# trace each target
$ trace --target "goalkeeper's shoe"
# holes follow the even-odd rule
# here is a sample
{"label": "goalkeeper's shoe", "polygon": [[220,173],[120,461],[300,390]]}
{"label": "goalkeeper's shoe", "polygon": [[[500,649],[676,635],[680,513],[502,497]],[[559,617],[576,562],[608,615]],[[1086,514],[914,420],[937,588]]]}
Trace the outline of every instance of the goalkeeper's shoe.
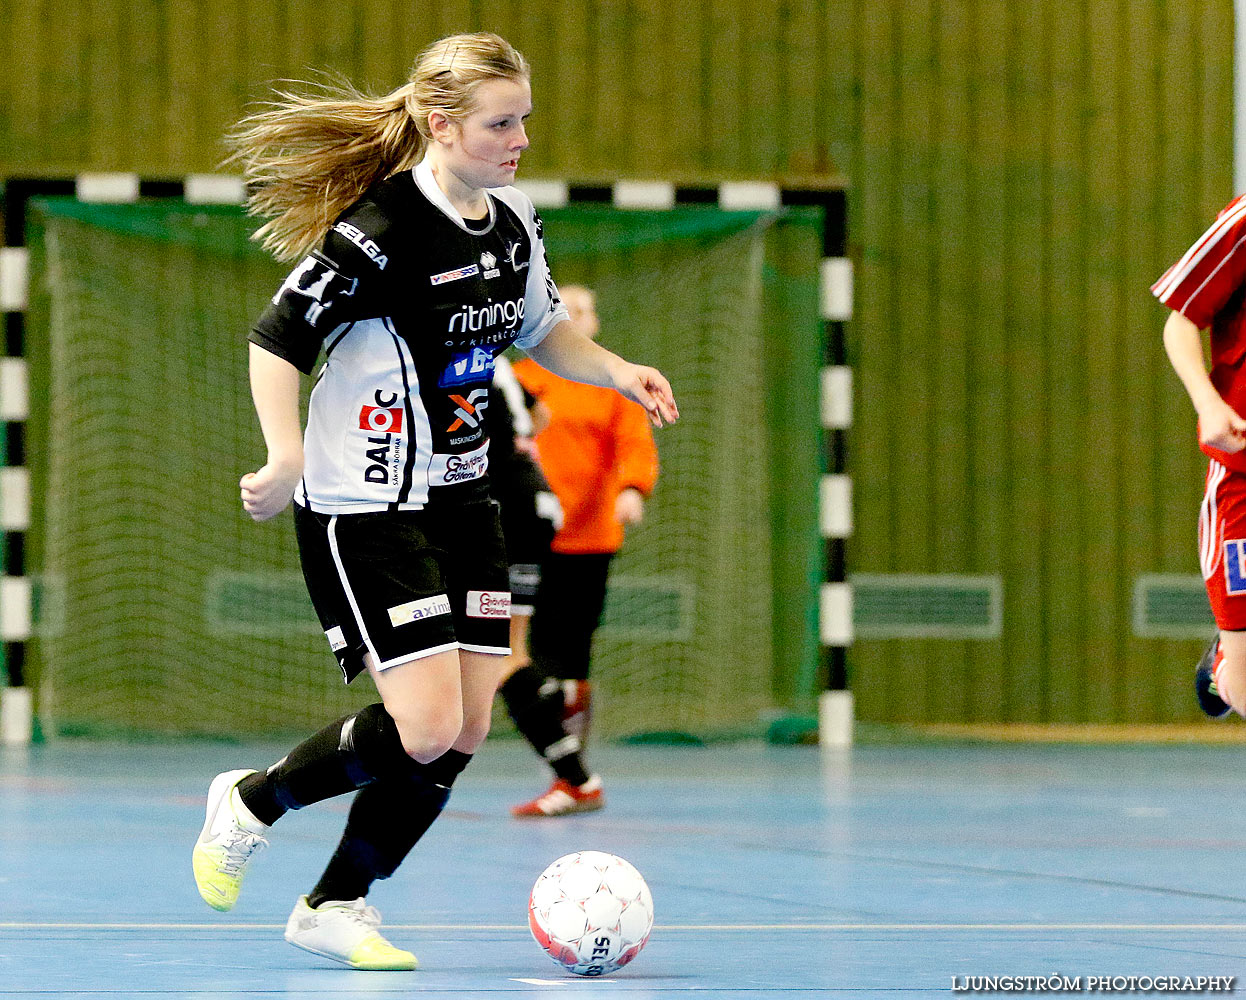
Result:
{"label": "goalkeeper's shoe", "polygon": [[605,805],[600,776],[593,775],[583,785],[577,786],[557,777],[548,790],[533,800],[512,808],[512,815],[518,818],[547,818],[599,810]]}
{"label": "goalkeeper's shoe", "polygon": [[1220,696],[1215,681],[1215,670],[1219,649],[1219,641],[1218,636],[1210,645],[1196,667],[1195,680],[1195,690],[1200,708],[1208,716],[1218,719],[1224,718],[1233,710]]}
{"label": "goalkeeper's shoe", "polygon": [[403,971],[416,969],[418,962],[413,954],[394,946],[379,933],[380,913],[361,898],[351,901],[327,901],[315,908],[308,906],[308,897],[304,895],[299,898],[288,920],[284,936],[287,942],[311,953],[340,962],[354,969],[377,971]]}
{"label": "goalkeeper's shoe", "polygon": [[262,834],[269,828],[251,815],[233,792],[241,779],[255,772],[249,768],[221,773],[212,780],[208,791],[205,823],[192,853],[192,866],[199,893],[208,905],[217,910],[228,911],[235,905],[246,866],[254,855],[268,843]]}

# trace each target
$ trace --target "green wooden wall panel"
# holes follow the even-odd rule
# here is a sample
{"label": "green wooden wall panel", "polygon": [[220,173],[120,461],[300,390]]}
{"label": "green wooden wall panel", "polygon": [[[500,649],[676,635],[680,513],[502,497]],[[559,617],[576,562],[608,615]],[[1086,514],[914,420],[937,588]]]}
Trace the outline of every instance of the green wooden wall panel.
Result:
{"label": "green wooden wall panel", "polygon": [[786,3],[771,4],[743,4],[741,58],[739,69],[743,122],[743,128],[736,138],[744,143],[739,147],[744,171],[756,175],[767,175],[783,169],[786,138],[779,126],[782,116],[776,113],[780,101],[779,78],[779,37],[789,7]]}
{"label": "green wooden wall panel", "polygon": [[[891,436],[891,407],[899,403],[890,366],[898,354],[896,332],[898,324],[890,291],[898,246],[891,203],[896,168],[893,162],[896,81],[891,62],[894,45],[890,11],[880,10],[860,21],[861,85],[860,136],[870,136],[870,142],[861,142],[859,172],[853,186],[852,219],[871,219],[869,228],[855,231],[861,243],[856,292],[857,307],[850,331],[855,341],[855,421],[852,429],[854,492],[857,513],[851,551],[852,565],[880,573],[897,570],[893,547],[896,535],[908,531],[894,520],[893,486],[908,458]],[[889,719],[909,710],[909,650],[896,649],[893,643],[858,644],[853,653],[852,681],[862,717]]]}
{"label": "green wooden wall panel", "polygon": [[[661,72],[664,83],[656,96],[656,123],[668,133],[667,169],[680,174],[694,173],[704,157],[703,134],[699,125],[705,83],[703,75],[705,68],[701,56],[701,13],[694,5],[674,4],[664,7],[662,19],[653,18],[662,28],[662,63]],[[687,119],[678,127],[670,128],[672,108],[686,109]]]}
{"label": "green wooden wall panel", "polygon": [[827,170],[827,158],[819,132],[818,112],[825,73],[824,58],[826,43],[822,33],[823,23],[821,15],[825,5],[814,0],[795,0],[787,5],[788,15],[779,32],[780,95],[775,112],[779,133],[787,145],[785,169],[792,172],[811,173]]}
{"label": "green wooden wall panel", "polygon": [[708,163],[713,167],[744,163],[744,155],[750,140],[750,124],[745,112],[745,86],[738,72],[726,71],[726,67],[740,66],[743,60],[742,47],[742,5],[733,0],[707,0],[705,9],[706,45],[709,64],[716,68],[707,82],[706,120],[710,127],[707,132],[709,147]]}
{"label": "green wooden wall panel", "polygon": [[[1133,331],[1149,331],[1155,308],[1144,291],[1153,279],[1147,261],[1134,254],[1122,254],[1122,281],[1127,293],[1122,304],[1122,355],[1127,359],[1120,372],[1124,399],[1122,471],[1127,480],[1134,476],[1138,487],[1127,489],[1120,515],[1122,529],[1123,577],[1128,587],[1140,574],[1152,571],[1158,539],[1157,505],[1164,485],[1155,477],[1158,451],[1167,447],[1154,399],[1159,385],[1170,376],[1164,354],[1152,337],[1139,337]],[[1158,156],[1154,144],[1147,141],[1158,111],[1153,81],[1158,54],[1147,11],[1126,5],[1122,10],[1121,31],[1132,58],[1122,61],[1120,133],[1132,180],[1119,193],[1121,247],[1144,246],[1151,223],[1146,212],[1158,177]],[[1179,706],[1163,704],[1164,674],[1170,669],[1151,641],[1125,634],[1124,655],[1128,680],[1121,693],[1121,714],[1132,719]],[[1188,672],[1188,663],[1177,661],[1183,678]]]}
{"label": "green wooden wall panel", "polygon": [[328,9],[309,0],[65,0],[0,1],[0,175],[124,169],[155,177],[218,169],[223,131],[276,81],[335,71],[376,92],[401,84],[421,47],[447,31],[489,29],[510,37],[533,62],[536,106],[526,169],[536,176],[754,176],[834,170],[850,178],[850,240],[858,278],[848,348],[857,373],[856,423],[849,435],[857,514],[850,561],[857,572],[1002,574],[1005,599],[1003,637],[989,641],[871,640],[857,643],[850,661],[861,716],[886,721],[1154,721],[1195,718],[1187,683],[1198,642],[1132,637],[1128,603],[1137,574],[1195,572],[1195,524],[1204,464],[1195,447],[1192,411],[1160,345],[1164,310],[1150,299],[1147,285],[1199,235],[1231,193],[1232,4],[1052,0],[1025,6],[1002,0],[707,0],[673,7],[659,0],[495,0],[344,0]]}
{"label": "green wooden wall panel", "polygon": [[[894,440],[902,460],[895,486],[895,524],[904,543],[898,558],[922,565],[934,565],[934,523],[940,516],[934,505],[934,479],[937,444],[933,439],[936,387],[931,379],[939,345],[931,334],[931,319],[935,303],[932,268],[933,232],[932,222],[931,153],[935,137],[930,91],[901,85],[896,88],[898,168],[909,178],[894,202],[897,266],[904,281],[891,290],[897,324],[897,348],[905,362],[895,367]],[[918,0],[897,10],[893,31],[897,81],[934,78],[934,42],[929,28],[934,6],[929,0]],[[937,646],[925,642],[911,652],[907,717],[913,722],[929,716],[943,680],[938,667]]]}
{"label": "green wooden wall panel", "polygon": [[[970,94],[969,145],[963,150],[970,162],[969,185],[973,193],[971,211],[962,224],[972,236],[973,247],[966,262],[972,276],[971,379],[974,407],[970,419],[970,437],[974,443],[968,491],[975,529],[971,550],[972,572],[999,572],[1004,566],[1011,528],[1003,503],[1007,480],[1004,439],[1008,423],[1008,405],[1003,378],[1009,363],[1003,338],[999,334],[1006,322],[1008,261],[1007,199],[1002,180],[1007,159],[1003,143],[1009,116],[1005,70],[1009,58],[1007,4],[998,0],[982,0],[968,5],[975,72]],[[969,715],[972,722],[1004,718],[1009,677],[998,642],[984,648],[976,646]],[[1005,601],[1011,598],[1005,582]]]}
{"label": "green wooden wall panel", "polygon": [[[1126,442],[1122,435],[1124,398],[1119,373],[1123,360],[1119,318],[1127,292],[1120,280],[1119,179],[1125,153],[1118,126],[1121,107],[1121,59],[1103,58],[1121,32],[1117,6],[1090,3],[1085,12],[1090,57],[1087,78],[1088,101],[1087,212],[1089,221],[1086,313],[1088,378],[1086,426],[1089,431],[1083,442],[1083,476],[1090,489],[1086,518],[1088,531],[1085,570],[1087,588],[1092,597],[1083,612],[1087,630],[1084,655],[1088,663],[1121,664],[1123,651],[1123,636],[1118,613],[1120,595],[1125,584],[1121,569],[1123,535],[1117,513],[1134,483],[1124,483],[1119,457]],[[1086,697],[1107,718],[1117,717],[1123,669],[1088,671]]]}
{"label": "green wooden wall panel", "polygon": [[[958,571],[964,568],[972,536],[971,513],[964,502],[970,470],[971,359],[969,337],[971,311],[968,257],[974,243],[963,224],[971,205],[966,153],[971,125],[970,82],[972,73],[969,24],[965,7],[940,5],[935,18],[933,59],[939,85],[932,108],[931,220],[934,242],[931,258],[934,295],[932,372],[934,389],[941,403],[930,414],[935,444],[933,486],[933,569],[937,572]],[[930,716],[938,718],[964,718],[969,709],[969,693],[972,689],[975,645],[955,642],[955,653],[941,659],[938,679],[928,703]]]}
{"label": "green wooden wall panel", "polygon": [[589,46],[591,85],[585,87],[590,105],[592,142],[584,154],[586,167],[594,174],[608,173],[612,165],[624,163],[631,148],[631,138],[627,128],[625,109],[615,88],[602,85],[601,81],[621,81],[627,77],[630,53],[626,4],[621,0],[601,0],[594,5],[593,33]]}
{"label": "green wooden wall panel", "polygon": [[[1005,571],[1009,582],[1009,600],[1017,608],[1043,609],[1046,589],[1041,568],[1045,542],[1050,538],[1052,509],[1046,493],[1047,426],[1044,417],[1055,358],[1049,358],[1043,344],[1045,318],[1041,290],[1044,262],[1044,189],[1042,145],[1045,91],[1042,66],[1044,55],[1040,6],[1009,4],[1010,48],[1006,81],[1009,122],[1006,144],[1008,163],[1005,188],[1009,215],[1008,232],[1009,282],[1005,328],[1008,362],[1008,426],[1003,457],[1009,470],[1008,518],[1013,526],[1034,526],[1029,530],[1010,531]],[[1025,718],[1042,709],[1046,696],[1044,641],[1050,615],[1029,613],[1006,615],[1004,639],[1009,669],[1005,704],[1012,718]]]}
{"label": "green wooden wall panel", "polygon": [[[19,88],[18,74],[14,72],[0,73],[0,158],[7,156],[15,141],[13,127],[15,91]],[[0,64],[16,67],[19,55],[18,50],[22,43],[8,31],[0,31]],[[16,0],[0,0],[0,25],[9,25],[17,19]]]}
{"label": "green wooden wall panel", "polygon": [[1045,645],[1048,667],[1046,708],[1050,718],[1079,719],[1084,704],[1081,623],[1088,592],[1081,569],[1085,557],[1084,506],[1081,464],[1087,382],[1084,360],[1086,339],[1083,316],[1087,294],[1081,276],[1086,264],[1084,213],[1086,196],[1084,180],[1085,126],[1080,99],[1085,87],[1086,49],[1080,34],[1069,31],[1069,18],[1081,15],[1053,4],[1046,8],[1043,45],[1047,60],[1047,87],[1051,97],[1044,138],[1049,267],[1043,283],[1043,307],[1046,318],[1045,354],[1055,363],[1045,418],[1050,450],[1045,463],[1050,475],[1049,503],[1065,527],[1062,544],[1046,546],[1042,566],[1050,624]]}
{"label": "green wooden wall panel", "polygon": [[[630,92],[628,132],[630,144],[644,145],[652,141],[670,149],[672,139],[665,134],[671,130],[670,106],[663,103],[668,56],[664,31],[665,11],[656,5],[640,5],[632,4],[627,18],[631,47],[631,62],[628,72],[628,88]],[[631,154],[627,152],[628,159],[633,162]]]}
{"label": "green wooden wall panel", "polygon": [[[1205,85],[1227,64],[1224,26],[1227,4],[1170,41],[1166,8],[1065,2],[1024,8],[986,1],[903,10],[936,25],[963,17],[969,65],[965,84],[956,81],[956,40],[941,41],[933,71],[905,55],[902,30],[875,8],[857,46],[860,142],[851,154],[852,203],[861,263],[854,355],[859,362],[858,520],[852,563],[862,571],[1003,570],[1008,610],[1003,643],[861,642],[852,655],[862,713],[890,719],[938,718],[1059,720],[1192,718],[1187,687],[1192,644],[1131,638],[1126,614],[1133,578],[1160,565],[1189,569],[1200,462],[1179,439],[1193,423],[1157,342],[1162,313],[1145,294],[1149,281],[1189,243],[1227,196],[1227,89]],[[903,426],[908,399],[920,394],[921,379],[903,367],[932,361],[906,335],[914,315],[936,331],[936,395],[929,402],[933,440],[923,454]],[[958,346],[943,317],[957,315],[945,292],[944,253],[961,257],[968,373],[965,403],[947,389]],[[911,509],[898,484],[905,474],[930,475],[929,535],[910,531]],[[957,487],[945,472],[959,452],[951,430],[961,406],[967,431],[963,503],[940,502]],[[930,188],[939,232],[913,263],[913,247],[931,234],[912,232],[913,204]],[[1168,47],[1185,53],[1189,78],[1175,102],[1160,72]],[[926,100],[935,110],[936,160],[906,147],[921,140],[921,115],[909,103]],[[1218,150],[1219,162],[1187,156],[1170,169],[1170,144],[1178,141]],[[1212,202],[1159,249],[1156,231],[1190,215],[1189,200]],[[958,147],[966,165],[963,192],[937,143]],[[889,34],[899,61],[893,70],[884,59]],[[967,112],[956,111],[956,88],[965,89]],[[967,116],[966,136],[956,138],[956,116]],[[888,535],[903,531],[909,556]]]}
{"label": "green wooden wall panel", "polygon": [[593,44],[591,20],[586,7],[577,10],[569,11],[555,22],[554,79],[560,82],[573,80],[579,73],[586,77],[580,84],[550,92],[555,96],[543,104],[541,115],[545,139],[561,135],[593,135],[593,96],[596,88],[592,80]]}

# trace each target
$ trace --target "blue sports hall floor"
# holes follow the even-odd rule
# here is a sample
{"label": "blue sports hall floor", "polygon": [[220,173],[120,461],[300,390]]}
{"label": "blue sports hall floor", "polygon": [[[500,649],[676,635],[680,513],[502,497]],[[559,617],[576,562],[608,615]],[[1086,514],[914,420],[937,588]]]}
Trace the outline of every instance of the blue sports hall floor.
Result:
{"label": "blue sports hall floor", "polygon": [[[506,808],[544,786],[541,768],[518,742],[490,742],[461,779],[448,810],[398,873],[372,892],[390,939],[420,956],[418,972],[358,973],[291,948],[281,933],[296,895],[312,886],[343,824],[347,800],[325,803],[284,817],[250,871],[236,910],[219,915],[199,901],[188,866],[208,782],[219,769],[270,764],[286,747],[199,743],[133,744],[60,741],[26,748],[0,748],[0,997],[236,999],[274,997],[372,998],[377,997],[755,998],[929,996],[961,993],[989,978],[1066,976],[1086,992],[1129,992],[1128,987],[1091,991],[1090,978],[1246,976],[1246,744],[1111,745],[878,742],[843,752],[743,744],[691,747],[609,746],[594,748],[591,758],[605,779],[609,805],[600,813],[552,821],[513,821]],[[536,876],[552,859],[579,848],[609,851],[631,860],[650,881],[657,922],[647,948],[632,965],[605,980],[579,980],[564,973],[537,948],[526,927],[526,898]]]}

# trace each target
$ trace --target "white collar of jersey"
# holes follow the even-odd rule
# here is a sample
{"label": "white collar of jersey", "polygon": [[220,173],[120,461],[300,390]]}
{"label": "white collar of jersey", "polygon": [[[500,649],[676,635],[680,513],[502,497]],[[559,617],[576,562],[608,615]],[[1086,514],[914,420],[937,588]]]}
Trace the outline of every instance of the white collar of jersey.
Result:
{"label": "white collar of jersey", "polygon": [[477,235],[490,231],[495,223],[495,209],[492,198],[486,197],[489,213],[489,226],[484,230],[475,230],[468,227],[460,213],[456,210],[438,184],[432,172],[431,166],[425,157],[413,169],[413,176],[417,186],[424,195],[452,221],[466,232]]}

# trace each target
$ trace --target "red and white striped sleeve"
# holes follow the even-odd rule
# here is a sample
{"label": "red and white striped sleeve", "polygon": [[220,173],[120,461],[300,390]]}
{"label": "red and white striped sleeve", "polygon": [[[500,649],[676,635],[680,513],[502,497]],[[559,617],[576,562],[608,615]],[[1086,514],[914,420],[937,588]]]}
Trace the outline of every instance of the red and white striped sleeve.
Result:
{"label": "red and white striped sleeve", "polygon": [[1210,326],[1215,316],[1246,279],[1246,194],[1232,201],[1218,216],[1216,220],[1194,245],[1151,286],[1151,291],[1161,303],[1182,314],[1201,329]]}

